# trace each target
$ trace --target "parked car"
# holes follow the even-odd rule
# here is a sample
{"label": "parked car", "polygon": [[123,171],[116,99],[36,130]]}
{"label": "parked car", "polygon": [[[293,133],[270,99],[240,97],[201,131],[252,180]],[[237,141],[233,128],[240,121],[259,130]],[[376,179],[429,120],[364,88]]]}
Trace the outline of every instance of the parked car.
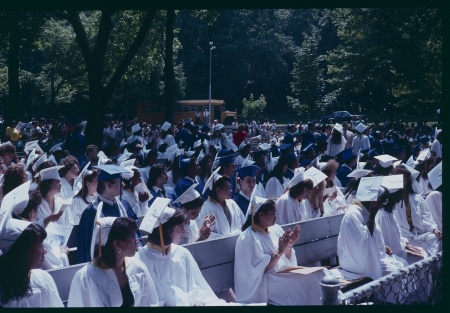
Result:
{"label": "parked car", "polygon": [[349,122],[353,121],[354,120],[363,120],[367,121],[368,116],[366,115],[353,115],[351,114],[347,111],[336,111],[331,114],[332,115],[326,116],[322,116],[321,118],[321,122],[322,124],[327,123],[334,123],[338,122],[339,123],[343,123],[344,121]]}

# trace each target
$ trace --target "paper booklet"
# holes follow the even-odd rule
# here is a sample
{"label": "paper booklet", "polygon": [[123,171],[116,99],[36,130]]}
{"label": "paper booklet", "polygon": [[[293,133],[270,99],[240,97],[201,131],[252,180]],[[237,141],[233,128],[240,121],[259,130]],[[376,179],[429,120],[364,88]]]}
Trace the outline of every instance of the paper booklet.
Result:
{"label": "paper booklet", "polygon": [[313,267],[293,266],[285,266],[287,265],[283,266],[276,272],[279,273],[294,273],[306,275],[324,269],[324,267]]}
{"label": "paper booklet", "polygon": [[67,245],[68,240],[72,231],[73,227],[72,225],[62,225],[52,222],[50,222],[46,228],[47,236],[45,240],[52,248],[56,252],[60,253],[60,247],[66,247]]}
{"label": "paper booklet", "polygon": [[61,211],[63,211],[72,204],[72,202],[73,198],[67,198],[69,199],[65,199],[62,204],[59,208],[55,206],[55,208],[53,214],[57,214]]}
{"label": "paper booklet", "polygon": [[330,195],[336,190],[336,185],[333,185],[335,186],[329,188],[325,188],[323,195],[323,196]]}

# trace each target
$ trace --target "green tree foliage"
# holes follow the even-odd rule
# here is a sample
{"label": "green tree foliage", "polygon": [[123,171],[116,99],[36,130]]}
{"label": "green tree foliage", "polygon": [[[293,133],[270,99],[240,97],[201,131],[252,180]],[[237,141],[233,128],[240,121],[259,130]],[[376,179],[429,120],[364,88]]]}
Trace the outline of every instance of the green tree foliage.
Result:
{"label": "green tree foliage", "polygon": [[267,104],[266,100],[263,94],[260,95],[259,99],[254,99],[253,93],[252,95],[251,93],[248,101],[245,97],[242,101],[243,105],[242,113],[249,121],[253,116],[254,118],[259,119],[264,111],[265,108]]}

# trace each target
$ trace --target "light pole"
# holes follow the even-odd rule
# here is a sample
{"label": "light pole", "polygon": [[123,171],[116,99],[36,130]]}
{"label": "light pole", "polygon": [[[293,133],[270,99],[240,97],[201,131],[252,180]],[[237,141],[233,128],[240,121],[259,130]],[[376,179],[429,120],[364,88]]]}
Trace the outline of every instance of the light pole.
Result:
{"label": "light pole", "polygon": [[209,76],[209,122],[209,127],[211,124],[211,88],[211,71],[212,65],[211,67],[212,61],[212,50],[215,49],[215,46],[213,46],[213,42],[209,42],[210,50],[210,59]]}

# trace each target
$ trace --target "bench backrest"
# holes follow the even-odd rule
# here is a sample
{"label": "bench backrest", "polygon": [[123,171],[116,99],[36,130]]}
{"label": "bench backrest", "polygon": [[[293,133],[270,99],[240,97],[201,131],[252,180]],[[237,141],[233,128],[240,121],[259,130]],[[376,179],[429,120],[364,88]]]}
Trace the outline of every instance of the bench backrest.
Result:
{"label": "bench backrest", "polygon": [[[196,261],[205,279],[209,284],[214,292],[218,293],[224,289],[234,287],[234,268],[235,244],[239,236],[237,235],[220,238],[184,245],[191,253]],[[306,265],[318,261],[326,260],[337,256],[337,237],[339,232],[343,214],[333,216],[319,218],[292,224],[282,225],[283,229],[293,228],[296,224],[300,224],[300,237],[294,246],[296,253],[298,265]],[[61,269],[49,270],[49,272],[55,280],[57,286],[62,300],[67,302],[71,281],[76,271],[87,263],[75,265]]]}

